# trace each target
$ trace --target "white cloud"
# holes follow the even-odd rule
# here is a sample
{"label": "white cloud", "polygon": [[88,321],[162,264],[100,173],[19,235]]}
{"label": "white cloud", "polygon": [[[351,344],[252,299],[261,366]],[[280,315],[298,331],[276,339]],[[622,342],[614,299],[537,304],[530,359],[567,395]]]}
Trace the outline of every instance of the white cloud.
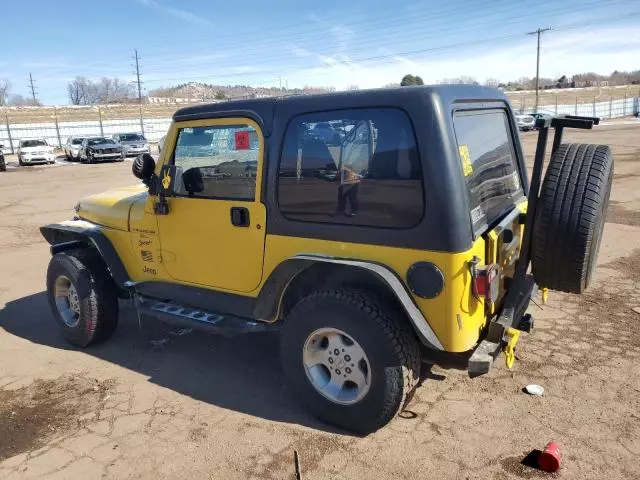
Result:
{"label": "white cloud", "polygon": [[170,15],[185,21],[196,24],[205,25],[209,25],[213,24],[210,21],[190,12],[172,7],[169,7],[161,4],[155,0],[136,0],[141,4],[146,6],[158,9]]}
{"label": "white cloud", "polygon": [[[386,48],[377,51],[388,58],[353,63],[351,58],[341,53],[329,55],[315,55],[320,65],[292,73],[282,72],[292,86],[315,85],[332,86],[343,89],[355,84],[362,88],[377,87],[390,83],[396,83],[407,73],[419,74],[427,83],[435,83],[445,78],[453,78],[465,75],[474,77],[481,82],[489,78],[497,78],[502,81],[514,80],[523,76],[535,77],[536,53],[536,38],[523,36],[520,40],[506,40],[501,44],[484,44],[413,55],[394,54]],[[637,70],[637,53],[640,49],[640,34],[636,26],[627,27],[554,31],[543,36],[540,69],[540,76],[554,78],[564,74],[570,76],[577,73],[592,71],[606,75],[615,70]]]}

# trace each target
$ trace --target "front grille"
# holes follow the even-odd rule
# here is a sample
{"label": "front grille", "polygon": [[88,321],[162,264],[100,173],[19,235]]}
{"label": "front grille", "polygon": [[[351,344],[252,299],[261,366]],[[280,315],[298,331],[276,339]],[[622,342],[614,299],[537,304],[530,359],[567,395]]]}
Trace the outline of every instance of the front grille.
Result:
{"label": "front grille", "polygon": [[111,148],[110,149],[106,149],[105,148],[104,153],[117,153],[117,149],[115,148]]}

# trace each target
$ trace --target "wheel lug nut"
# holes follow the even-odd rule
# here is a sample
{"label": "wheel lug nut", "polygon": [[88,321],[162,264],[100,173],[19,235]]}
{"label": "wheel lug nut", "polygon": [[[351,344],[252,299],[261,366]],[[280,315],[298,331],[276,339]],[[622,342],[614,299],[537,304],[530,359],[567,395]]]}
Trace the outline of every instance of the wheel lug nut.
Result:
{"label": "wheel lug nut", "polygon": [[333,358],[329,357],[328,362],[331,364],[335,363],[334,362]]}
{"label": "wheel lug nut", "polygon": [[334,351],[335,356],[336,355],[339,355],[340,353],[339,349],[336,348]]}
{"label": "wheel lug nut", "polygon": [[352,371],[351,368],[347,367],[346,366],[345,371],[347,374],[351,374]]}
{"label": "wheel lug nut", "polygon": [[341,373],[340,369],[337,369],[335,370],[336,374],[340,375]]}
{"label": "wheel lug nut", "polygon": [[345,361],[349,362],[351,359],[350,355],[346,354],[348,355],[345,355]]}

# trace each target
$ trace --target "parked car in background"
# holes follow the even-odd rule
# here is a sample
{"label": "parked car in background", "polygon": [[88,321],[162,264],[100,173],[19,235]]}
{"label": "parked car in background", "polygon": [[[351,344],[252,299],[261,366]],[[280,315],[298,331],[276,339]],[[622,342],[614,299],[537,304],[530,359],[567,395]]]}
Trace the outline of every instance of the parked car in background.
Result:
{"label": "parked car in background", "polygon": [[137,133],[119,133],[114,135],[113,136],[113,140],[121,146],[125,156],[136,156],[143,153],[150,153],[149,144],[144,135]]}
{"label": "parked car in background", "polygon": [[2,144],[0,144],[0,172],[2,172],[6,171],[6,164],[3,151],[4,145]]}
{"label": "parked car in background", "polygon": [[124,161],[125,156],[121,145],[117,144],[113,140],[103,137],[91,137],[83,139],[79,155],[79,160],[83,163],[92,163],[113,160],[120,161]]}
{"label": "parked car in background", "polygon": [[82,136],[69,136],[63,148],[66,159],[70,161],[79,161],[79,153],[84,139],[90,137]]}
{"label": "parked car in background", "polygon": [[531,115],[525,115],[517,114],[515,116],[518,128],[523,131],[527,131],[531,130],[535,128],[535,118]]}
{"label": "parked car in background", "polygon": [[535,112],[537,113],[532,113],[531,115],[534,119],[534,124],[539,119],[550,119],[554,117],[554,114],[546,112]]}
{"label": "parked car in background", "polygon": [[44,138],[35,138],[33,139],[26,139],[20,140],[19,146],[17,151],[18,161],[21,166],[39,163],[55,163],[55,158],[54,147],[50,146]]}

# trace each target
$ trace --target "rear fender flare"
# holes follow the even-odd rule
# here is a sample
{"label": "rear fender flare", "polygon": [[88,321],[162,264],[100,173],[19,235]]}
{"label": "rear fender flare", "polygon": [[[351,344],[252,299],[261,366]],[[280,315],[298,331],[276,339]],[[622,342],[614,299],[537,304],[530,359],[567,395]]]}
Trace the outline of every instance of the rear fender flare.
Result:
{"label": "rear fender flare", "polygon": [[298,255],[283,262],[274,270],[266,281],[257,298],[253,313],[254,318],[266,321],[276,321],[281,314],[281,304],[289,287],[300,273],[315,264],[319,263],[334,264],[361,270],[375,276],[377,280],[387,287],[403,308],[413,328],[423,344],[435,350],[443,351],[444,348],[424,316],[413,300],[410,294],[398,276],[386,266],[375,263],[356,260],[310,255]]}
{"label": "rear fender flare", "polygon": [[82,248],[95,248],[105,263],[116,285],[125,289],[130,283],[130,278],[127,271],[111,242],[101,230],[101,226],[82,220],[72,220],[59,223],[46,225],[40,228],[41,233],[50,245],[51,255],[73,249]]}

